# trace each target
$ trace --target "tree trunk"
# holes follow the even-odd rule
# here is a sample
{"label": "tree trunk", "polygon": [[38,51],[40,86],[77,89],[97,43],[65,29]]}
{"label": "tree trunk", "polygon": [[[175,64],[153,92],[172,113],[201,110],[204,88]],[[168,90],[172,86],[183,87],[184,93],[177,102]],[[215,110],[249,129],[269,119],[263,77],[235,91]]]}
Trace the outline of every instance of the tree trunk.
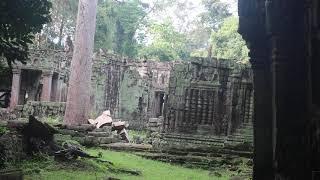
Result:
{"label": "tree trunk", "polygon": [[97,0],[79,0],[77,23],[75,39],[75,44],[71,66],[71,73],[69,83],[67,102],[66,110],[64,120],[64,124],[74,125],[83,124],[87,123],[90,106],[91,72],[92,74],[92,61],[96,20]]}

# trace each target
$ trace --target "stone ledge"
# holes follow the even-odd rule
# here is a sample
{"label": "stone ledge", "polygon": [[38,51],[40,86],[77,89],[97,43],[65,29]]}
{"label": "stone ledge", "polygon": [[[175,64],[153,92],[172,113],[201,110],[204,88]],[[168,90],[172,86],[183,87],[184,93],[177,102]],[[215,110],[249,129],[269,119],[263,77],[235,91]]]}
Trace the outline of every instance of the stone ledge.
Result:
{"label": "stone ledge", "polygon": [[88,132],[89,137],[90,136],[99,137],[107,137],[112,135],[112,134],[111,130],[110,132]]}
{"label": "stone ledge", "polygon": [[124,143],[114,143],[110,144],[103,144],[99,146],[102,148],[115,150],[126,151],[151,151],[152,149],[152,145],[146,144],[140,144]]}

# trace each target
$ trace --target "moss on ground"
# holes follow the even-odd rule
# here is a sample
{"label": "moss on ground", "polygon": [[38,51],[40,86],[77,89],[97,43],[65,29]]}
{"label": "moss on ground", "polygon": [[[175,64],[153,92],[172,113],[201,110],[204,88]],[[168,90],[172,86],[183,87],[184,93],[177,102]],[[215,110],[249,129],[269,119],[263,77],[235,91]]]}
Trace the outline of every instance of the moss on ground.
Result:
{"label": "moss on ground", "polygon": [[[15,165],[12,165],[11,168],[18,168],[23,170],[25,175],[26,180],[40,179],[49,180],[71,180],[75,179],[82,180],[88,180],[105,179],[109,177],[117,178],[123,180],[139,180],[143,179],[148,180],[216,180],[227,180],[232,176],[232,172],[226,169],[222,169],[213,171],[186,168],[152,160],[148,160],[129,153],[118,152],[96,149],[88,149],[88,152],[93,155],[102,155],[102,157],[97,161],[93,159],[81,159],[71,162],[56,162],[52,157],[42,156],[38,156],[34,158]],[[114,162],[113,166],[106,161]]]}

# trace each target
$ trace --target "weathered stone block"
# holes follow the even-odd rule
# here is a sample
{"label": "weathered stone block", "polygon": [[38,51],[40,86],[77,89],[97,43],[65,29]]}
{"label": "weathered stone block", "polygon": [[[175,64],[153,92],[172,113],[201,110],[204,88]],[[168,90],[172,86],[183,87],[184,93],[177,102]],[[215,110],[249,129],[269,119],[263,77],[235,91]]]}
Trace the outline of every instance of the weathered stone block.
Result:
{"label": "weathered stone block", "polygon": [[156,123],[156,124],[161,121],[159,118],[150,118],[149,121],[149,123]]}
{"label": "weathered stone block", "polygon": [[94,131],[99,132],[111,132],[112,131],[112,127],[110,126],[105,126],[101,128],[94,129]]}
{"label": "weathered stone block", "polygon": [[90,125],[89,124],[85,125],[79,125],[81,126],[73,125],[66,125],[66,128],[70,130],[81,131],[91,131],[95,129],[94,125]]}
{"label": "weathered stone block", "polygon": [[120,140],[116,138],[112,137],[99,137],[98,140],[99,138],[99,143],[102,144],[108,144],[113,143],[120,142]]}
{"label": "weathered stone block", "polygon": [[84,143],[82,143],[86,146],[98,146],[99,145],[99,141],[97,137],[91,136],[86,136],[84,139]]}
{"label": "weathered stone block", "polygon": [[159,132],[160,131],[160,127],[149,127],[148,130],[152,132]]}
{"label": "weathered stone block", "polygon": [[74,136],[76,137],[72,137],[71,139],[78,142],[79,144],[84,145],[85,145],[85,137],[80,137]]}
{"label": "weathered stone block", "polygon": [[27,121],[15,120],[11,120],[9,121],[8,122],[7,127],[13,129],[18,129],[23,127],[29,122]]}
{"label": "weathered stone block", "polygon": [[74,131],[76,130],[64,129],[60,129],[59,132],[60,133],[64,135],[66,135],[77,136],[82,137],[86,136],[86,133],[82,132]]}
{"label": "weathered stone block", "polygon": [[0,119],[0,127],[7,127],[8,123],[7,121],[1,121]]}
{"label": "weathered stone block", "polygon": [[90,136],[99,137],[107,137],[111,135],[111,132],[88,132],[89,137]]}

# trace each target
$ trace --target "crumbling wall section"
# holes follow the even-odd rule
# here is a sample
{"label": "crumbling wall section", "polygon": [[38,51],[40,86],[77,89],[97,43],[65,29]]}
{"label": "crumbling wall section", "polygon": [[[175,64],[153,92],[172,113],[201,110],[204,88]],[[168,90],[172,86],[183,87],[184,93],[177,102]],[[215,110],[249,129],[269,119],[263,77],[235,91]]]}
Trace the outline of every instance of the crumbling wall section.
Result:
{"label": "crumbling wall section", "polygon": [[66,104],[62,102],[46,102],[32,101],[28,101],[23,107],[23,111],[22,113],[23,117],[27,117],[30,115],[36,116],[40,118],[47,117],[63,120]]}
{"label": "crumbling wall section", "polygon": [[166,110],[164,128],[167,133],[179,133],[205,135],[212,135],[227,136],[234,132],[243,123],[250,120],[244,120],[249,117],[250,105],[252,94],[252,78],[249,67],[231,62],[226,60],[222,61],[211,59],[197,58],[188,63],[178,64],[174,66],[170,79],[169,86],[169,94],[166,103]]}
{"label": "crumbling wall section", "polygon": [[93,118],[105,110],[110,110],[113,117],[119,119],[129,122],[130,128],[137,129],[142,129],[146,127],[149,118],[157,117],[159,115],[160,107],[159,108],[160,101],[159,97],[156,97],[156,92],[161,92],[166,93],[169,81],[170,73],[172,67],[171,63],[165,63],[149,61],[139,61],[111,54],[96,54],[93,67],[92,84],[92,96],[91,96],[92,112]]}

